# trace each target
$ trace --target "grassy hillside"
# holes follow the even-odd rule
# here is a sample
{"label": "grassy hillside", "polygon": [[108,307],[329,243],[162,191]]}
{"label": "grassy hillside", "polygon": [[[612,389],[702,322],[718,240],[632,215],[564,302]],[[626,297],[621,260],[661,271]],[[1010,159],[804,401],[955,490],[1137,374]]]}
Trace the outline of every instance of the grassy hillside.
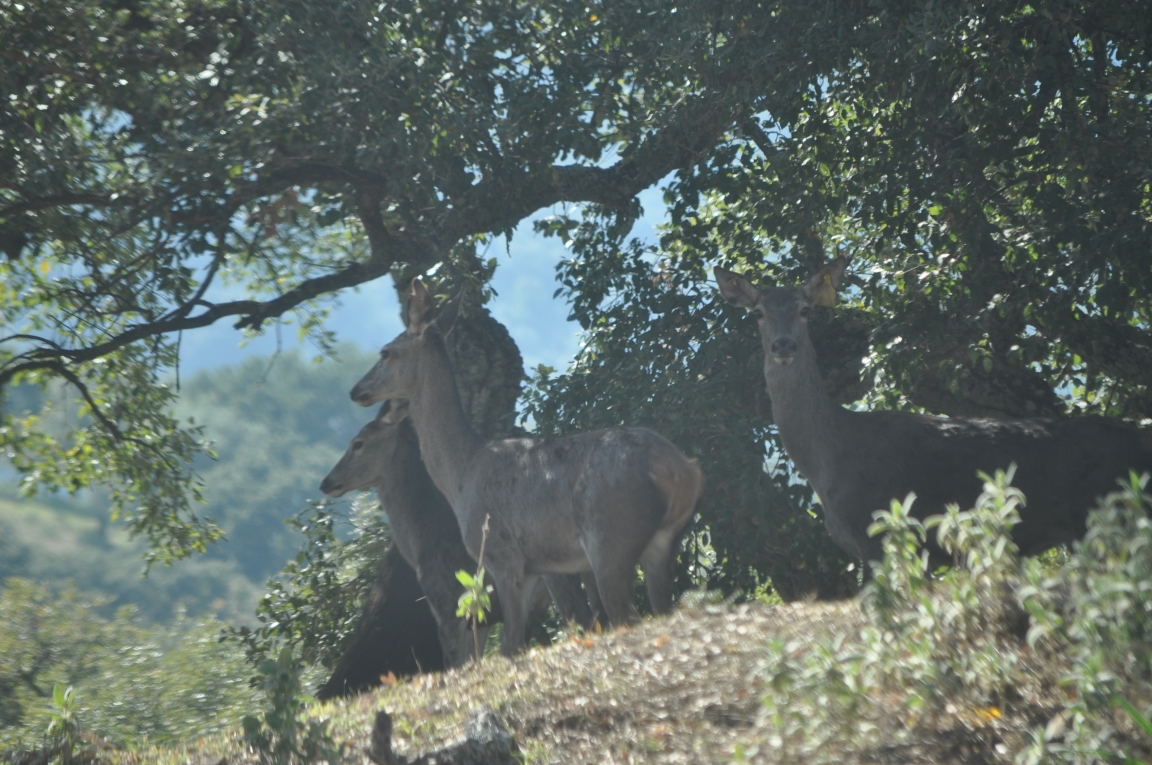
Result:
{"label": "grassy hillside", "polygon": [[[250,623],[266,579],[279,571],[297,551],[303,539],[283,523],[320,496],[319,483],[371,412],[351,404],[346,392],[375,358],[343,346],[338,360],[314,364],[291,352],[273,360],[257,356],[237,365],[198,373],[183,383],[178,413],[204,426],[204,437],[218,457],[198,459],[195,467],[204,484],[205,504],[199,512],[216,519],[227,535],[204,555],[176,562],[172,567],[154,566],[147,579],[141,579],[143,547],[127,539],[120,526],[108,518],[107,504],[96,491],[77,496],[41,495],[31,500],[19,497],[13,472],[0,485],[0,579],[17,575],[56,586],[71,579],[84,591],[97,592],[109,599],[109,609],[132,603],[147,621],[160,622],[171,619],[180,606],[191,615],[211,614],[234,623]],[[75,418],[66,389],[41,390],[24,387],[9,391],[3,405],[17,411],[39,414],[61,429]]]}
{"label": "grassy hillside", "polygon": [[157,565],[143,578],[142,544],[132,541],[114,524],[103,523],[94,515],[78,513],[68,507],[17,498],[12,491],[0,495],[0,581],[14,575],[58,586],[70,580],[86,592],[100,595],[106,604],[102,609],[107,612],[132,604],[148,622],[169,622],[180,608],[193,616],[210,613],[230,621],[249,622],[263,587],[246,578],[233,561],[201,558],[182,561],[170,568]]}
{"label": "grassy hillside", "polygon": [[[1000,475],[989,483],[975,510],[947,514],[939,525],[940,542],[959,564],[949,572],[932,574],[920,552],[927,530],[899,503],[877,519],[886,528],[885,557],[861,599],[834,604],[732,605],[692,594],[675,614],[602,635],[577,635],[511,660],[489,655],[482,664],[393,684],[354,699],[307,708],[298,727],[274,729],[253,719],[247,729],[269,742],[306,734],[323,747],[343,747],[343,762],[363,762],[378,709],[392,714],[394,749],[411,759],[459,736],[468,712],[489,704],[503,716],[529,763],[703,763],[739,761],[820,763],[931,762],[947,763],[1148,762],[1152,756],[1152,628],[1152,497],[1146,493],[1148,477],[1112,497],[1090,516],[1088,536],[1070,555],[1020,561],[1007,536],[1023,498]],[[174,764],[189,761],[255,763],[261,758],[239,729],[179,746],[104,753],[106,762]]]}
{"label": "grassy hillside", "polygon": [[[513,660],[490,654],[481,665],[396,683],[351,699],[314,707],[310,714],[329,719],[335,739],[357,753],[368,745],[374,714],[381,708],[392,713],[396,732],[393,742],[397,752],[411,757],[459,738],[468,712],[482,704],[492,705],[502,714],[530,763],[685,762],[731,761],[736,746],[755,737],[761,697],[768,687],[762,671],[770,641],[803,636],[807,641],[859,628],[863,616],[855,602],[785,606],[711,604],[699,599],[666,618],[649,619],[637,626],[600,635],[574,635],[550,648],[536,648]],[[230,765],[259,762],[257,755],[245,751],[239,730],[176,749],[146,749],[112,758],[111,762],[174,765],[208,755],[227,755]],[[358,754],[347,759],[360,762]]]}

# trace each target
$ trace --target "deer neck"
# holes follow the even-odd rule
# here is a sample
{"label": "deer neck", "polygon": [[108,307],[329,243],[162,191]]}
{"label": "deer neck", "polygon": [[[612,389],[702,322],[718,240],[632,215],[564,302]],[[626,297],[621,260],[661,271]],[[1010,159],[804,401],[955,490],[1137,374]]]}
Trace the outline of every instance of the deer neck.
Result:
{"label": "deer neck", "polygon": [[419,378],[415,393],[410,400],[410,416],[420,443],[420,452],[428,472],[436,486],[455,509],[463,477],[476,454],[486,441],[472,428],[462,405],[451,364],[441,334],[431,329],[423,339],[424,347],[420,357]]}
{"label": "deer neck", "polygon": [[788,455],[800,472],[820,495],[834,469],[833,460],[836,446],[840,441],[846,417],[849,413],[836,403],[825,391],[813,348],[805,337],[792,364],[783,368],[767,357],[765,363],[765,375],[774,418],[782,442]]}
{"label": "deer neck", "polygon": [[428,481],[426,471],[422,469],[422,464],[419,451],[419,444],[410,421],[404,421],[397,426],[396,443],[382,473],[374,485],[383,510],[391,523],[394,516],[410,514],[412,509],[421,507],[423,501],[422,490]]}

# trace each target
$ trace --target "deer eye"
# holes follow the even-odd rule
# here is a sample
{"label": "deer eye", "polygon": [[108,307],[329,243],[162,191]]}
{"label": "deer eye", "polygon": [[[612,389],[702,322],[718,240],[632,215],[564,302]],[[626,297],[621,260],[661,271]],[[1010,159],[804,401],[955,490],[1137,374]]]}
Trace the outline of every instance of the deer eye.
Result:
{"label": "deer eye", "polygon": [[380,359],[385,360],[389,358],[390,353],[388,349],[382,349],[380,352]]}
{"label": "deer eye", "polygon": [[799,311],[801,318],[807,319],[812,309],[808,306],[802,306]]}
{"label": "deer eye", "polygon": [[365,442],[358,440],[353,442],[352,447],[354,450],[358,450],[362,448]]}
{"label": "deer eye", "polygon": [[763,311],[757,307],[750,312],[758,319],[763,319],[764,315]]}

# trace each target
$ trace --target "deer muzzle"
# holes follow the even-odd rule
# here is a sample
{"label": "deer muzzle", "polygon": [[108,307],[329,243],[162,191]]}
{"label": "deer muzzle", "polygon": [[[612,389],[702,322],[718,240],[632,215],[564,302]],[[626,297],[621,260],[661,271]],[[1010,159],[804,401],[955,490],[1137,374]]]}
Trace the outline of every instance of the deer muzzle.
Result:
{"label": "deer muzzle", "polygon": [[326,476],[320,485],[320,489],[323,494],[336,498],[342,496],[345,492],[341,484],[336,481],[332,480],[331,476]]}
{"label": "deer muzzle", "polygon": [[769,354],[776,363],[782,366],[787,366],[792,362],[797,348],[796,342],[790,337],[777,337],[771,344],[769,348]]}
{"label": "deer muzzle", "polygon": [[362,381],[354,386],[350,392],[350,398],[357,404],[361,406],[369,406],[377,401],[371,388],[363,385]]}

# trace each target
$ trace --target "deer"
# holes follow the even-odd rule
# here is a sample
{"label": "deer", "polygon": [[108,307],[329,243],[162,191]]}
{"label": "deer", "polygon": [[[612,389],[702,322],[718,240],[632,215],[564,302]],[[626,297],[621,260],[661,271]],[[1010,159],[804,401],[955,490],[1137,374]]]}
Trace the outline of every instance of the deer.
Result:
{"label": "deer", "polygon": [[[778,432],[788,457],[814,490],[823,507],[826,530],[844,552],[867,563],[882,558],[881,539],[868,535],[874,513],[914,493],[913,515],[920,518],[942,513],[949,504],[971,507],[983,487],[978,475],[1017,465],[1013,483],[1027,498],[1011,537],[1022,555],[1033,555],[1084,536],[1087,515],[1099,497],[1117,488],[1117,482],[1133,472],[1152,472],[1152,433],[1118,420],[1098,416],[1009,420],[940,417],[900,411],[851,411],[839,405],[825,391],[806,324],[813,307],[833,307],[848,261],[840,256],[818,269],[804,285],[757,290],[745,277],[720,267],[713,269],[720,293],[727,301],[750,312],[757,321],[764,354],[764,374]],[[937,565],[951,562],[930,540],[929,554]]]}
{"label": "deer", "polygon": [[435,617],[428,604],[414,571],[393,543],[388,548],[379,564],[364,607],[347,646],[334,667],[329,678],[316,692],[316,698],[322,701],[353,694],[379,685],[384,676],[408,677],[423,672],[433,672],[445,669],[445,662]]}
{"label": "deer", "polygon": [[[418,443],[403,401],[385,401],[374,419],[366,424],[352,440],[346,452],[321,483],[321,492],[336,498],[348,492],[375,488],[391,529],[393,542],[402,558],[412,567],[436,622],[440,645],[447,668],[459,667],[475,656],[475,645],[466,620],[456,616],[458,601],[464,589],[456,577],[457,570],[472,571],[477,565],[464,546],[454,514],[441,493],[434,486],[420,458]],[[594,617],[580,589],[580,579],[561,576],[546,578],[547,587],[566,622],[591,627]],[[482,646],[488,631],[488,625],[480,626],[478,638]],[[494,620],[500,619],[500,603],[493,603]],[[526,594],[536,607],[547,606],[536,601],[534,591]],[[590,588],[590,599],[598,605],[598,596]]]}
{"label": "deer", "polygon": [[638,618],[633,596],[634,573],[639,562],[654,612],[664,614],[673,606],[673,564],[681,531],[693,516],[704,486],[701,468],[664,437],[646,428],[621,427],[555,438],[516,437],[488,440],[475,431],[465,416],[444,339],[459,310],[460,295],[438,315],[431,296],[421,280],[415,278],[406,293],[407,329],[381,349],[379,360],[352,389],[349,396],[362,407],[396,397],[407,400],[420,451],[432,480],[450,504],[469,554],[478,554],[483,539],[482,528],[490,518],[485,557],[505,614],[501,651],[510,657],[524,648],[526,612],[524,595],[541,575],[591,573],[610,624],[630,624]]}

